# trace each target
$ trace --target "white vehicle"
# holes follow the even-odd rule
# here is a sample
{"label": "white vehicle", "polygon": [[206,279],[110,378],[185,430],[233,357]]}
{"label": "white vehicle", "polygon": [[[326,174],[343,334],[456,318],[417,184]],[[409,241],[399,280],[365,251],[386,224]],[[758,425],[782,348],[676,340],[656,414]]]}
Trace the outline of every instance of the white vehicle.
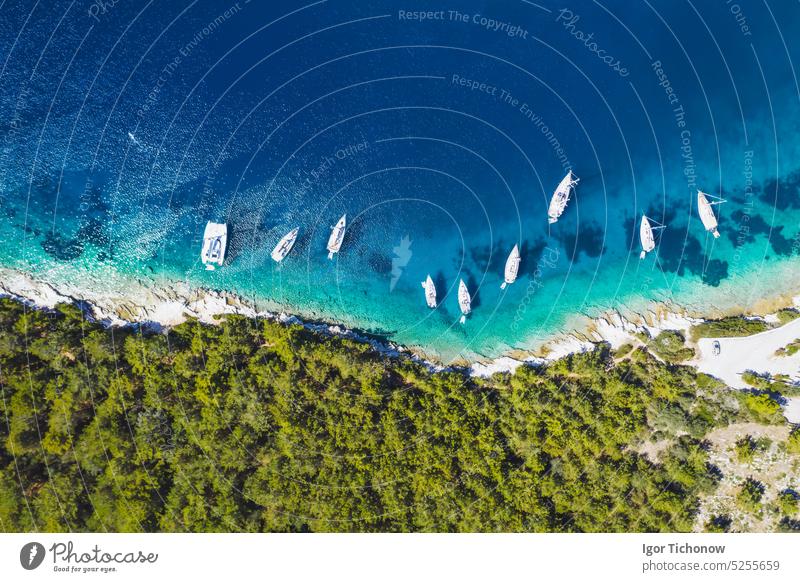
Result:
{"label": "white vehicle", "polygon": [[643,214],[640,226],[640,240],[643,249],[640,254],[640,259],[644,259],[647,253],[652,251],[655,247],[654,230],[659,230],[665,228],[665,226],[659,224],[654,221],[653,222],[656,226],[651,225],[651,220]]}
{"label": "white vehicle", "polygon": [[428,307],[433,309],[437,307],[437,292],[432,278],[428,275],[425,281],[421,283],[421,285],[425,291],[425,297]]}
{"label": "white vehicle", "polygon": [[579,180],[570,170],[567,174],[561,181],[555,190],[550,203],[548,211],[548,222],[551,224],[555,223],[563,213],[570,198],[570,196]]}
{"label": "white vehicle", "polygon": [[335,253],[339,252],[344,238],[346,226],[346,214],[344,214],[333,228],[327,244],[327,250],[329,251],[328,258],[332,260]]}
{"label": "white vehicle", "polygon": [[[719,233],[717,229],[718,224],[716,216],[714,214],[712,206],[726,202],[723,199],[703,193],[702,191],[698,190],[698,209],[701,220],[706,231],[711,232],[715,239],[720,237]],[[711,197],[715,201],[709,202],[707,197]]]}
{"label": "white vehicle", "polygon": [[222,266],[225,254],[227,242],[227,224],[223,223],[216,223],[209,221],[205,228],[203,239],[203,245],[201,253],[201,260],[205,265],[207,270],[214,270],[216,265]]}
{"label": "white vehicle", "polygon": [[272,259],[277,262],[281,262],[286,257],[293,247],[297,238],[299,228],[294,228],[281,239],[273,250],[271,254]]}
{"label": "white vehicle", "polygon": [[466,316],[470,314],[471,310],[471,297],[467,287],[462,278],[459,284],[458,297],[459,307],[462,313],[460,320],[460,323],[464,324],[466,320]]}
{"label": "white vehicle", "polygon": [[515,245],[508,257],[505,266],[504,281],[501,285],[501,289],[505,289],[510,284],[514,283],[518,276],[519,267],[521,260],[518,245]]}

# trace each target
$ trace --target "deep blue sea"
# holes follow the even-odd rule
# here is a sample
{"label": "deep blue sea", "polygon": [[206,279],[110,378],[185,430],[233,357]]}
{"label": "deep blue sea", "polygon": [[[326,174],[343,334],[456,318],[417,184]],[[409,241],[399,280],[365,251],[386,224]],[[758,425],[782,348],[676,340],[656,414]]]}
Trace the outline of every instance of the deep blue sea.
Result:
{"label": "deep blue sea", "polygon": [[[94,290],[123,290],[132,278],[160,287],[175,283],[234,291],[267,307],[366,330],[449,359],[535,347],[548,337],[606,309],[643,310],[653,301],[668,302],[704,313],[753,308],[763,298],[800,290],[800,88],[794,63],[800,63],[800,5],[786,1],[465,1],[173,2],[19,1],[0,7],[0,265],[28,271],[57,286],[65,281]],[[200,262],[201,237],[207,220],[227,221],[231,234],[225,266],[211,273]],[[581,180],[561,220],[547,225],[548,198],[568,168]],[[705,233],[695,208],[697,188],[728,201],[718,206],[720,239]],[[666,226],[653,253],[639,260],[638,223],[643,213]],[[330,262],[324,249],[331,226],[346,211],[350,224],[340,253]],[[297,246],[279,268],[268,256],[276,242],[293,227],[301,228]],[[518,282],[501,292],[504,260],[515,243],[523,256]],[[456,295],[460,277],[473,293],[473,313],[461,326]],[[440,308],[428,310],[420,284],[429,272],[438,286]]]}

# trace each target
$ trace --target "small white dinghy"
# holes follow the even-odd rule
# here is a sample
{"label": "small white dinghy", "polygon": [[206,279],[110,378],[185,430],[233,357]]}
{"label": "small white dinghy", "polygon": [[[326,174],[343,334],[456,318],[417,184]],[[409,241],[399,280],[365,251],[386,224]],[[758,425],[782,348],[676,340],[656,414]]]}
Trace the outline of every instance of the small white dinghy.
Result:
{"label": "small white dinghy", "polygon": [[570,198],[571,194],[579,180],[570,170],[567,174],[561,181],[555,190],[550,203],[548,211],[548,222],[551,224],[555,223],[563,213]]}
{"label": "small white dinghy", "polygon": [[466,320],[466,316],[470,314],[471,310],[471,297],[467,287],[462,278],[459,283],[458,298],[459,306],[462,313],[460,320],[460,323],[464,324]]}
{"label": "small white dinghy", "polygon": [[[698,209],[701,220],[706,231],[711,232],[715,239],[720,237],[719,233],[717,229],[718,223],[713,211],[712,206],[726,202],[723,199],[706,194],[699,190],[698,191]],[[711,197],[715,201],[709,202],[707,197]]]}
{"label": "small white dinghy", "polygon": [[501,285],[501,289],[505,289],[510,284],[514,283],[518,276],[519,267],[521,260],[518,245],[515,245],[508,257],[505,266],[504,281]]}
{"label": "small white dinghy", "polygon": [[297,238],[299,228],[294,228],[281,239],[273,250],[271,254],[272,259],[277,262],[281,262],[286,257],[293,247]]}
{"label": "small white dinghy", "polygon": [[346,214],[344,214],[333,228],[327,244],[328,256],[329,259],[333,259],[335,253],[339,252],[344,238],[346,226]]}
{"label": "small white dinghy", "polygon": [[217,223],[209,221],[206,226],[203,237],[203,245],[201,253],[201,259],[207,270],[214,270],[216,265],[221,266],[223,265],[227,242],[227,224],[223,223]]}
{"label": "small white dinghy", "polygon": [[425,291],[425,297],[428,307],[433,309],[437,307],[437,294],[435,285],[429,274],[424,282],[422,282],[421,285]]}
{"label": "small white dinghy", "polygon": [[640,254],[640,259],[644,259],[647,253],[652,251],[655,247],[654,230],[659,230],[665,228],[665,225],[661,225],[653,221],[656,226],[651,225],[651,220],[643,214],[640,226],[640,240],[643,249]]}

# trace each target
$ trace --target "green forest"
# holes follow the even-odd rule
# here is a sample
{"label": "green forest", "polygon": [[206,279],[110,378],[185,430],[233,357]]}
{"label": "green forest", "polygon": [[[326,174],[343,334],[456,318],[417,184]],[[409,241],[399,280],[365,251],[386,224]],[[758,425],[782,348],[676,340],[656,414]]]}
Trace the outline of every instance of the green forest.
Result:
{"label": "green forest", "polygon": [[[552,532],[689,531],[693,527],[699,496],[715,489],[720,473],[709,463],[702,439],[711,429],[734,422],[778,422],[778,409],[747,403],[747,396],[685,366],[663,363],[642,347],[615,352],[606,346],[544,366],[523,366],[514,374],[497,374],[490,379],[471,378],[461,370],[434,372],[412,358],[387,358],[360,342],[317,334],[300,326],[229,316],[216,326],[190,321],[160,334],[136,328],[104,327],[87,319],[78,307],[64,304],[51,311],[36,310],[9,299],[0,299],[0,531],[194,532],[459,531]],[[657,464],[636,449],[646,442],[668,442]]]}

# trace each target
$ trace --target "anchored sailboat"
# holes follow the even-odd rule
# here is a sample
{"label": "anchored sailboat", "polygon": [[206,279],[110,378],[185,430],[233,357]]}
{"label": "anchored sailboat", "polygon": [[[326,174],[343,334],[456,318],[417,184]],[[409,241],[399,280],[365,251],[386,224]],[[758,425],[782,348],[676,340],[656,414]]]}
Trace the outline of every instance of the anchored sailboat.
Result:
{"label": "anchored sailboat", "polygon": [[[703,191],[698,190],[698,211],[705,230],[711,232],[715,238],[719,238],[719,233],[717,229],[718,223],[713,211],[712,206],[726,202],[722,199],[702,192]],[[710,197],[715,200],[710,203],[706,197]]]}
{"label": "anchored sailboat", "polygon": [[569,200],[571,194],[579,180],[570,170],[567,174],[561,181],[552,196],[548,211],[548,222],[551,224],[556,222],[563,213]]}
{"label": "anchored sailboat", "polygon": [[466,320],[466,316],[470,314],[471,310],[471,297],[466,285],[462,278],[459,283],[458,298],[459,306],[462,313],[460,320],[460,323],[464,324]]}
{"label": "anchored sailboat", "polygon": [[273,250],[271,254],[272,259],[277,262],[281,262],[289,253],[295,243],[300,228],[294,228],[281,239]]}
{"label": "anchored sailboat", "polygon": [[339,252],[344,238],[346,226],[346,214],[344,214],[333,228],[327,244],[328,256],[329,259],[333,259],[335,253]]}
{"label": "anchored sailboat", "polygon": [[507,285],[514,283],[518,276],[519,267],[521,260],[518,245],[515,245],[508,257],[505,266],[504,281],[501,285],[501,289],[505,289]]}
{"label": "anchored sailboat", "polygon": [[224,259],[227,241],[227,224],[223,223],[217,223],[209,221],[205,228],[203,239],[203,245],[201,253],[201,259],[207,270],[214,270],[216,265],[222,266]]}
{"label": "anchored sailboat", "polygon": [[428,307],[433,309],[437,307],[437,294],[436,290],[435,285],[429,274],[425,281],[421,283],[421,285],[425,291],[425,297]]}
{"label": "anchored sailboat", "polygon": [[654,230],[659,230],[665,228],[665,225],[661,225],[653,221],[656,226],[651,226],[651,220],[643,214],[640,226],[640,240],[643,249],[640,254],[640,259],[644,259],[647,253],[655,249]]}

